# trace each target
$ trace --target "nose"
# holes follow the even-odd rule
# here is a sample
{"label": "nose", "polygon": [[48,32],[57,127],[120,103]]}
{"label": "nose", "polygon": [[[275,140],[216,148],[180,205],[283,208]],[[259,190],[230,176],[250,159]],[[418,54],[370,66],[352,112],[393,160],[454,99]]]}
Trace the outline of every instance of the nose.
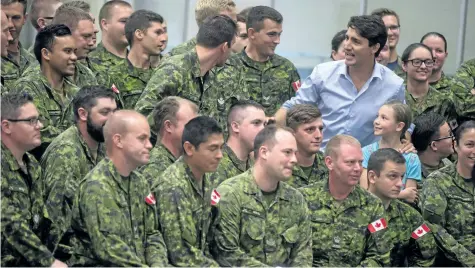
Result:
{"label": "nose", "polygon": [[217,153],[216,158],[220,160],[220,158],[221,160],[223,156],[222,149],[219,149]]}
{"label": "nose", "polygon": [[294,165],[297,163],[296,152],[293,152],[291,157],[290,162],[293,166]]}
{"label": "nose", "polygon": [[315,132],[315,136],[314,136],[317,140],[321,140],[322,136],[322,131],[319,129],[318,128]]}
{"label": "nose", "polygon": [[280,44],[280,42],[281,36],[279,35],[278,34],[276,38],[275,36],[274,43],[276,44]]}
{"label": "nose", "polygon": [[151,150],[153,146],[152,145],[152,144],[149,139],[146,139],[146,141],[145,148],[149,150]]}
{"label": "nose", "polygon": [[77,60],[77,56],[75,52],[71,53],[70,59],[73,61],[76,61]]}
{"label": "nose", "polygon": [[42,126],[44,126],[40,120],[38,120],[36,127],[36,128],[40,129],[44,127]]}
{"label": "nose", "polygon": [[11,34],[9,30],[7,33],[7,39],[8,41],[12,41],[13,39],[12,35]]}
{"label": "nose", "polygon": [[403,177],[399,177],[396,182],[396,186],[400,188],[404,187],[403,186],[403,180],[402,182]]}

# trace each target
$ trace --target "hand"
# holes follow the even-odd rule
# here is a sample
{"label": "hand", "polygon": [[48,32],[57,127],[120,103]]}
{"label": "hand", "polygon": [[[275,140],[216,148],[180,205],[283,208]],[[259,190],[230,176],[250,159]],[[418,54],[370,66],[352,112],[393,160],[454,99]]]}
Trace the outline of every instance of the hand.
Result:
{"label": "hand", "polygon": [[399,152],[403,154],[406,153],[411,153],[409,152],[416,153],[417,155],[417,151],[412,143],[407,140],[404,139],[400,142],[402,142],[402,147],[398,149]]}
{"label": "hand", "polygon": [[409,187],[401,191],[398,197],[400,199],[402,199],[410,203],[417,203],[417,202],[419,198],[418,196],[418,192],[417,188],[413,187]]}
{"label": "hand", "polygon": [[67,268],[68,266],[68,265],[58,260],[55,260],[51,266],[51,267],[56,268]]}

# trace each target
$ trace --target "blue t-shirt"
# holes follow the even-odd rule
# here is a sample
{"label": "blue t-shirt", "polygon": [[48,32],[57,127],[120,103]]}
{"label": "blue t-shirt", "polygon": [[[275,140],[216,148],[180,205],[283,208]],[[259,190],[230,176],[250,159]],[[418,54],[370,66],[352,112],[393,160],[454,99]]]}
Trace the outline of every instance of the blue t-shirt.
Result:
{"label": "blue t-shirt", "polygon": [[[403,179],[403,184],[405,185],[408,177],[419,182],[421,181],[421,164],[417,154],[413,153],[405,153],[403,155],[406,161],[406,172]],[[370,159],[371,154],[379,149],[379,144],[380,143],[376,142],[366,146],[362,150],[364,159],[362,165],[366,170],[368,166],[369,157]]]}

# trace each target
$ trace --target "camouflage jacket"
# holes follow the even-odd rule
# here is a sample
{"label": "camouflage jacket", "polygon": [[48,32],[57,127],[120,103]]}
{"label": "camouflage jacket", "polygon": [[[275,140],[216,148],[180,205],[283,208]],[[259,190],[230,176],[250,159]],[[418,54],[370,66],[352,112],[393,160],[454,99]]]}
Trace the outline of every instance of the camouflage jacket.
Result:
{"label": "camouflage jacket", "polygon": [[29,155],[28,153],[23,156],[23,161],[29,174],[24,173],[8,148],[1,143],[1,169],[2,173],[1,186],[1,266],[50,266],[54,261],[53,255],[41,241],[42,234],[40,232],[44,227],[42,218],[43,202],[42,196],[43,194],[41,180],[41,169],[33,156]]}
{"label": "camouflage jacket", "polygon": [[73,124],[73,113],[72,100],[79,89],[67,79],[64,79],[63,89],[64,93],[62,97],[58,91],[52,88],[47,79],[42,73],[38,65],[38,67],[32,68],[28,75],[19,79],[11,91],[26,92],[34,98],[34,103],[40,115],[40,119],[44,126],[41,130],[42,138],[42,142],[50,143],[53,139]]}
{"label": "camouflage jacket", "polygon": [[196,46],[197,42],[196,37],[194,37],[189,40],[173,48],[168,54],[169,56],[173,56],[177,55],[184,54],[190,51]]}
{"label": "camouflage jacket", "polygon": [[[102,81],[106,82],[110,80],[109,74],[125,64],[124,58],[115,55],[105,49],[102,42],[100,42],[95,50],[89,53],[88,56],[89,69],[94,73],[98,82]],[[111,85],[105,84],[103,86],[109,86]]]}
{"label": "camouflage jacket", "polygon": [[1,75],[4,80],[4,84],[7,88],[11,89],[17,80],[21,78],[28,67],[31,66],[39,65],[34,55],[31,54],[26,50],[19,44],[20,61],[18,64],[16,61],[10,54],[6,57],[2,57],[1,62]]}
{"label": "camouflage jacket", "polygon": [[165,246],[157,224],[156,213],[156,202],[151,192],[147,182],[141,175],[134,171],[127,177],[121,176],[110,159],[105,158],[90,172],[86,176],[81,182],[73,203],[72,227],[74,231],[74,236],[71,240],[73,252],[68,265],[87,266],[167,266]]}
{"label": "camouflage jacket", "polygon": [[90,85],[98,85],[97,79],[96,78],[94,74],[87,66],[82,63],[78,61],[77,63],[76,61],[76,66],[75,73],[73,77],[74,84],[79,88]]}
{"label": "camouflage jacket", "polygon": [[233,74],[232,76],[227,75],[217,78],[216,84],[217,88],[226,87],[231,83],[237,84],[238,88],[242,88],[246,94],[246,98],[253,100],[261,104],[265,109],[266,116],[273,116],[283,103],[293,97],[300,86],[300,77],[295,66],[287,59],[276,54],[267,61],[262,63],[254,61],[246,54],[245,49],[240,53],[233,54],[227,62],[223,72]]}
{"label": "camouflage jacket", "polygon": [[349,266],[388,266],[390,263],[390,250],[391,240],[387,233],[387,228],[371,233],[369,229],[370,224],[380,219],[385,217],[384,207],[379,199],[357,185],[345,200],[340,204],[336,201],[330,193],[328,186],[328,180],[324,180],[299,189],[303,194],[306,199],[310,213],[309,216],[312,228],[313,248],[313,266],[332,266],[336,267]]}
{"label": "camouflage jacket", "polygon": [[118,65],[109,72],[109,80],[106,86],[109,87],[113,85],[117,88],[119,92],[118,97],[118,103],[122,109],[134,109],[135,105],[139,99],[143,92],[155,69],[156,68],[143,69],[137,68],[132,65],[128,59],[124,59],[126,63]]}
{"label": "camouflage jacket", "polygon": [[309,177],[299,165],[295,165],[292,172],[292,177],[286,182],[293,187],[298,188],[306,186],[314,183],[319,181],[328,180],[328,169],[324,161],[324,156],[322,152],[318,152],[315,154],[315,158],[310,175]]}
{"label": "camouflage jacket", "polygon": [[432,173],[424,180],[424,182],[420,205],[424,219],[429,222],[437,228],[436,238],[440,249],[439,258],[437,265],[448,266],[475,266],[475,208],[474,204],[475,196],[474,182],[468,179],[461,178],[456,169],[457,163],[454,163]]}
{"label": "camouflage jacket", "polygon": [[222,151],[224,155],[220,161],[219,166],[215,173],[211,174],[211,181],[213,186],[216,187],[226,180],[230,178],[234,177],[243,173],[250,168],[253,164],[252,158],[249,158],[245,161],[240,160],[232,150],[227,144],[225,144]]}
{"label": "camouflage jacket", "polygon": [[[392,200],[386,211],[388,219],[388,232],[392,242],[391,259],[391,266],[396,267],[429,267],[433,266],[434,261],[437,251],[437,247],[433,234],[430,229],[429,224],[425,223],[419,212],[410,206],[396,199],[397,200]],[[416,234],[421,233],[421,237],[411,235],[414,231]],[[423,229],[423,224],[429,227],[427,230]],[[425,230],[427,233],[423,234]]]}
{"label": "camouflage jacket", "polygon": [[150,158],[148,163],[140,168],[140,172],[144,178],[146,178],[151,188],[154,184],[157,187],[161,182],[159,181],[161,173],[164,171],[176,161],[176,159],[172,153],[164,146],[158,142],[154,148],[150,152]]}
{"label": "camouflage jacket", "polygon": [[164,171],[159,178],[159,185],[155,184],[152,188],[157,198],[157,202],[160,226],[168,252],[168,259],[171,265],[176,266],[188,267],[201,266],[218,266],[216,262],[209,256],[207,245],[207,239],[211,218],[211,190],[208,175],[205,174],[202,181],[202,186],[198,183],[185,161],[182,157]]}
{"label": "camouflage jacket", "polygon": [[[425,164],[421,162],[421,169],[422,173],[421,174],[423,179],[427,178],[431,173],[444,167],[453,164],[449,159],[445,158],[444,157],[437,167],[430,166]],[[420,181],[423,182],[424,180]],[[423,187],[419,188],[422,189],[422,188]]]}
{"label": "camouflage jacket", "polygon": [[262,192],[257,186],[251,169],[244,173],[226,181],[219,186],[214,194],[219,196],[217,204],[214,208],[216,219],[212,229],[212,236],[211,249],[216,259],[221,266],[255,266],[310,267],[312,263],[312,246],[310,222],[308,220],[308,212],[304,198],[297,190],[291,187],[284,182],[280,182],[273,203],[268,207],[264,201]]}
{"label": "camouflage jacket", "polygon": [[462,81],[469,87],[468,90],[475,88],[475,58],[464,62],[459,68],[456,72],[456,73],[454,77]]}
{"label": "camouflage jacket", "polygon": [[[43,182],[45,186],[45,207],[47,211],[47,218],[51,223],[48,236],[47,244],[51,251],[58,251],[60,254],[70,252],[67,248],[69,245],[68,239],[71,234],[70,229],[74,197],[77,191],[80,182],[88,172],[92,170],[97,163],[105,157],[104,150],[102,143],[99,147],[96,160],[92,155],[91,151],[84,140],[75,124],[69,128],[53,140],[46,150],[41,159],[41,165],[43,172]],[[59,246],[58,244],[63,236],[63,240]]]}

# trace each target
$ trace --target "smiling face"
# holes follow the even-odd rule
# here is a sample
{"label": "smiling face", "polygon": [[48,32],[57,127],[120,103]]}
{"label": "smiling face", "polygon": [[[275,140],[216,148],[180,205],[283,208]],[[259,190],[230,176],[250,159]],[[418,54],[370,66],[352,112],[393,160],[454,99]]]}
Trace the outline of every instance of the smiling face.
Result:
{"label": "smiling face", "polygon": [[413,65],[417,65],[418,61],[431,61],[433,60],[431,52],[424,47],[418,47],[412,51],[412,52],[409,56],[408,61],[403,63],[403,69],[407,74],[407,78],[419,82],[423,82],[428,81],[429,77],[432,72],[433,66],[427,66],[426,63],[422,63],[419,67]]}
{"label": "smiling face", "polygon": [[256,48],[261,57],[269,57],[274,56],[276,47],[280,44],[280,37],[282,33],[282,25],[270,19],[264,19],[262,28],[258,33],[252,28],[248,29],[249,38],[249,42],[253,44]]}
{"label": "smiling face", "polygon": [[363,169],[362,164],[363,160],[363,156],[361,146],[353,144],[346,143],[342,143],[335,151],[334,156],[325,156],[325,162],[331,174],[330,176],[335,180],[341,185],[354,186],[359,183]]}
{"label": "smiling face", "polygon": [[268,174],[272,177],[279,181],[284,181],[291,177],[293,168],[297,162],[296,156],[297,148],[297,144],[295,138],[293,134],[287,131],[282,130],[278,130],[275,134],[275,141],[273,145],[274,146],[262,145],[267,147],[264,152],[260,152],[260,157],[264,157],[266,160],[266,164],[265,166]]}
{"label": "smiling face", "polygon": [[436,72],[442,69],[445,62],[445,60],[448,55],[447,51],[445,49],[445,43],[443,39],[438,36],[432,35],[430,35],[423,40],[423,44],[427,45],[428,47],[432,49],[432,53],[434,57],[435,61],[435,64],[433,68],[433,72]]}
{"label": "smiling face", "polygon": [[475,164],[475,128],[465,129],[461,135],[460,139],[456,144],[455,149],[457,153],[458,157],[458,164],[468,170],[472,170],[472,169]]}

